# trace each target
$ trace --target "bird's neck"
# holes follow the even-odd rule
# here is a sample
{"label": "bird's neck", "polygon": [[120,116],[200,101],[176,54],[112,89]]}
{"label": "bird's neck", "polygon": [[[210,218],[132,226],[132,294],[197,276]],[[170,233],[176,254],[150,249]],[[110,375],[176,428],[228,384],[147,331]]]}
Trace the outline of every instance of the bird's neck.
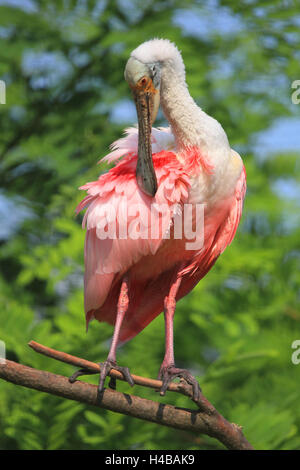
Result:
{"label": "bird's neck", "polygon": [[207,114],[198,106],[190,95],[186,84],[183,78],[179,79],[173,71],[166,68],[162,72],[161,91],[161,105],[164,113],[171,126],[178,151],[195,147],[201,148],[204,153],[209,155],[213,153],[215,148],[220,145],[229,148],[227,137],[221,126],[217,121]]}

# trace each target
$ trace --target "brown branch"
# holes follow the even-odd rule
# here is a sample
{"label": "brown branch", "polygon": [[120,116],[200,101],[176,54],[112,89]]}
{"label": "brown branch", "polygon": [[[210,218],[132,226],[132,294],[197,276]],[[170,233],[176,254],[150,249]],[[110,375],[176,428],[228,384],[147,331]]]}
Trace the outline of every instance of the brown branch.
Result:
{"label": "brown branch", "polygon": [[[198,411],[167,405],[150,400],[108,389],[99,395],[97,386],[80,381],[71,384],[68,378],[48,372],[35,369],[7,360],[2,365],[0,362],[0,377],[9,382],[37,390],[88,404],[159,424],[175,428],[208,435],[217,439],[229,449],[249,450],[253,448],[243,435],[241,427],[230,423],[222,417],[212,405],[201,394]],[[99,365],[41,345],[32,341],[29,345],[37,351],[64,362],[96,371],[100,370]],[[132,375],[137,384],[154,388],[159,388],[162,382]],[[191,393],[184,383],[170,385],[170,389],[187,395]],[[112,371],[111,375],[119,379],[122,374]]]}

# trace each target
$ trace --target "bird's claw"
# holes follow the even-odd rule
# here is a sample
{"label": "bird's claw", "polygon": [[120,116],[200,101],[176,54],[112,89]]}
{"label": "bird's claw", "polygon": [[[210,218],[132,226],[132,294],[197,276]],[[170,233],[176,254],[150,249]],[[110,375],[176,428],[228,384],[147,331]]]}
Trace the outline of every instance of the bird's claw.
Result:
{"label": "bird's claw", "polygon": [[92,370],[82,368],[78,370],[69,377],[69,381],[70,383],[74,383],[77,379],[79,377],[83,375],[90,375],[95,374],[98,372],[96,371],[90,371]]}
{"label": "bird's claw", "polygon": [[184,369],[176,368],[173,364],[168,366],[162,366],[159,372],[158,379],[162,380],[162,386],[160,390],[160,395],[164,397],[166,390],[167,392],[168,387],[173,380],[178,377],[184,379],[187,383],[191,385],[193,390],[193,397],[192,397],[194,401],[198,401],[200,397],[201,389],[197,380],[188,370]]}
{"label": "bird's claw", "polygon": [[[116,362],[110,360],[106,360],[105,362],[99,364],[100,366],[100,376],[98,389],[101,394],[102,390],[103,392],[105,379],[109,374],[112,368],[113,369],[118,371],[121,372],[124,378],[129,384],[130,386],[134,386],[134,381],[131,375],[128,367],[124,367],[118,366]],[[112,376],[109,383],[109,387],[113,389],[116,389],[116,379]]]}

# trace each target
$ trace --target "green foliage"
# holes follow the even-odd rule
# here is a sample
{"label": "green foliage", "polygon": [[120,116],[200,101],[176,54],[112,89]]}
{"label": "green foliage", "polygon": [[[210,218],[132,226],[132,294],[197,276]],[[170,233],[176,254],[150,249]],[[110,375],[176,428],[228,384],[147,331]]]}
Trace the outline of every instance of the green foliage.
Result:
{"label": "green foliage", "polygon": [[[0,147],[1,195],[14,206],[1,222],[5,228],[14,215],[19,222],[0,243],[0,339],[6,342],[8,359],[68,376],[74,371],[69,367],[36,354],[25,345],[30,339],[97,362],[105,358],[112,329],[109,325],[92,322],[87,336],[83,311],[83,253],[84,233],[74,211],[82,196],[77,187],[96,178],[107,166],[95,164],[132,121],[113,118],[120,100],[132,98],[123,77],[123,70],[130,51],[143,41],[154,36],[166,37],[176,42],[184,57],[190,91],[202,108],[220,121],[228,134],[232,146],[243,155],[247,171],[248,187],[242,223],[233,244],[225,251],[212,270],[186,298],[179,302],[175,319],[175,349],[177,364],[191,369],[197,374],[205,395],[230,420],[242,426],[251,443],[258,449],[297,449],[300,445],[300,408],[298,403],[300,367],[291,363],[291,343],[299,337],[300,232],[299,227],[299,201],[285,194],[280,183],[300,184],[298,155],[281,152],[269,156],[255,145],[255,137],[279,118],[299,112],[299,107],[291,104],[291,82],[300,78],[299,57],[299,23],[296,16],[296,2],[267,1],[237,2],[221,0],[205,7],[202,2],[181,2],[173,0],[61,2],[25,2],[33,7],[0,6],[0,77],[7,85],[7,105],[0,105],[1,124]],[[1,382],[0,393],[0,449],[191,449],[222,448],[220,444],[205,436],[196,436],[75,403]],[[156,377],[163,355],[163,318],[159,317],[133,340],[119,350],[119,363],[128,365],[135,374]],[[189,12],[200,20],[211,10],[211,18],[231,17],[226,29],[218,29],[211,20],[209,33],[181,27],[178,19]],[[152,391],[135,388],[133,393],[179,406],[189,406],[185,398],[168,395],[162,399]],[[119,384],[120,390],[128,391],[127,384]],[[85,379],[97,383],[96,376]]]}

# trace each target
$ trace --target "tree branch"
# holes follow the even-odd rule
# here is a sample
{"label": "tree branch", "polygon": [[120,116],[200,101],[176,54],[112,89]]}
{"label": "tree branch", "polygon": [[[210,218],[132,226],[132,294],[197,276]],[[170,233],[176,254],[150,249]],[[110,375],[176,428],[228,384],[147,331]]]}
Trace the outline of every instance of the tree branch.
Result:
{"label": "tree branch", "polygon": [[[198,402],[199,410],[194,410],[176,407],[169,405],[108,389],[99,394],[97,386],[80,381],[71,384],[69,379],[63,376],[25,366],[5,359],[4,363],[0,363],[0,377],[9,382],[19,385],[84,403],[117,412],[137,418],[174,428],[208,435],[215,438],[221,442],[229,449],[249,450],[254,449],[244,436],[240,426],[230,423],[221,416],[202,394]],[[99,365],[38,344],[32,341],[28,344],[38,352],[74,365],[97,371],[101,370]],[[137,384],[157,389],[161,386],[161,381],[136,376],[132,376]],[[186,383],[174,384],[170,384],[170,390],[189,395],[191,391]],[[122,380],[122,374],[116,371],[111,371],[111,376]]]}

